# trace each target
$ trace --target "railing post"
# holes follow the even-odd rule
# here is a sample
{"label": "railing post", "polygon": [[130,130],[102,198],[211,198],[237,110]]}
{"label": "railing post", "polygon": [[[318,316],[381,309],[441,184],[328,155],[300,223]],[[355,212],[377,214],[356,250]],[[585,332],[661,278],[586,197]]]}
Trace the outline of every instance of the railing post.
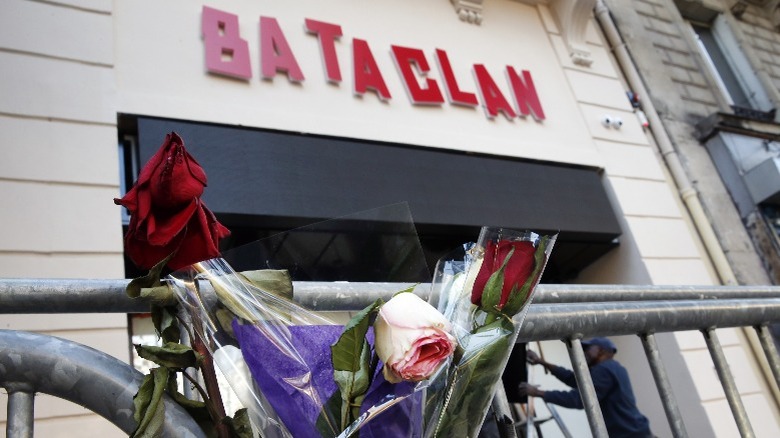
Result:
{"label": "railing post", "polygon": [[688,435],[683,423],[681,414],[664,366],[660,357],[660,352],[654,334],[644,334],[640,335],[649,364],[672,432],[675,438],[687,438]]}
{"label": "railing post", "polygon": [[601,409],[598,400],[584,353],[580,338],[572,338],[567,340],[567,345],[578,387],[585,411],[588,418],[592,434],[594,438],[608,438],[608,434]]}
{"label": "railing post", "polygon": [[34,422],[34,390],[28,385],[15,385],[9,385],[8,392],[6,434],[8,437],[29,438],[33,438]]}
{"label": "railing post", "polygon": [[[123,361],[85,346],[59,338],[40,334],[0,329],[0,387],[6,388],[10,394],[18,391],[18,395],[9,398],[9,424],[14,421],[14,426],[29,431],[29,435],[14,432],[7,437],[31,436],[33,412],[32,406],[33,391],[54,396],[78,404],[107,419],[127,434],[132,433],[138,425],[133,416],[133,396],[138,390],[144,378],[142,374]],[[162,400],[165,411],[162,427],[162,435],[183,438],[198,438],[206,436],[186,410],[165,393]]]}
{"label": "railing post", "polygon": [[771,335],[767,324],[762,324],[755,327],[758,337],[763,349],[774,378],[777,385],[780,386],[780,356],[778,356],[778,352],[773,339]]}
{"label": "railing post", "polygon": [[[518,438],[517,435],[511,411],[503,384],[499,383],[496,387],[496,390],[491,404],[495,418],[498,433],[500,438]],[[490,421],[488,418],[484,421]]]}
{"label": "railing post", "polygon": [[715,367],[734,417],[741,436],[744,438],[751,438],[755,436],[753,431],[733,377],[714,328],[702,330]]}

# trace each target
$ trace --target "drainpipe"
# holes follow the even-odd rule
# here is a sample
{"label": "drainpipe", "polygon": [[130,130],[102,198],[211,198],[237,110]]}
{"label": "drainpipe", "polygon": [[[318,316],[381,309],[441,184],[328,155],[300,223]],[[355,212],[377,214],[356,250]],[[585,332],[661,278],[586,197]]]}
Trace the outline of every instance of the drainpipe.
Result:
{"label": "drainpipe", "polygon": [[[642,99],[641,104],[648,119],[651,132],[656,141],[657,147],[678,189],[680,195],[688,211],[719,278],[723,285],[738,285],[736,277],[705,213],[696,189],[692,185],[668,134],[664,128],[662,121],[650,99]],[[650,96],[644,84],[624,42],[603,0],[598,0],[594,10],[595,15],[622,70],[631,88],[641,96]],[[742,331],[750,346],[754,356],[761,368],[768,386],[773,394],[776,406],[780,407],[780,391],[762,349],[757,334],[751,330],[743,327]]]}

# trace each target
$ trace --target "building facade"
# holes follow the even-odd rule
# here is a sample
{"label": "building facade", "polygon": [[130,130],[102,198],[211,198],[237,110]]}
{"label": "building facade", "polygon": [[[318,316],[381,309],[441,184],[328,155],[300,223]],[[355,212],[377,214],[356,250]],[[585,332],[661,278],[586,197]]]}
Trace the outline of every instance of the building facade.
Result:
{"label": "building facade", "polygon": [[[311,222],[398,202],[408,202],[426,252],[433,258],[457,242],[473,237],[480,224],[562,231],[545,281],[591,284],[772,284],[776,275],[772,207],[776,191],[760,182],[770,179],[780,67],[780,38],[774,22],[774,2],[714,2],[554,0],[402,1],[209,1],[7,0],[0,5],[0,179],[0,276],[44,278],[121,278],[135,274],[122,255],[122,212],[113,202],[170,130],[179,132],[210,178],[204,201],[234,233],[234,244]],[[690,436],[734,436],[737,430],[700,333],[659,335],[662,350]],[[131,361],[127,318],[123,315],[1,315],[0,327],[44,332],[73,339]],[[758,437],[780,434],[778,399],[752,351],[750,335],[734,329],[719,334]],[[670,434],[639,340],[618,337],[619,360],[630,369],[640,407],[660,437]],[[43,436],[70,436],[83,428],[117,435],[107,423],[74,406],[42,397],[36,401],[37,431]],[[742,54],[734,78],[722,78],[707,45],[729,49],[735,41]],[[561,412],[576,437],[590,434],[582,411]],[[544,342],[547,360],[567,362],[561,342]],[[544,386],[556,385],[546,376],[533,377]],[[748,161],[738,161],[742,150],[752,151]]]}

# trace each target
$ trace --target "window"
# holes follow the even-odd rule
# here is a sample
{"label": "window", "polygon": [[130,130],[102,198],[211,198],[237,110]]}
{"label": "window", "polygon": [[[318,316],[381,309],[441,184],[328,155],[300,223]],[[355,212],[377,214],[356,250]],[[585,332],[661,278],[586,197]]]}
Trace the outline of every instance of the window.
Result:
{"label": "window", "polygon": [[[120,179],[120,197],[125,195],[134,183],[139,170],[138,161],[138,154],[136,138],[130,135],[123,135],[118,143],[118,148]],[[121,212],[123,225],[128,225],[130,217],[127,210],[122,207]]]}
{"label": "window", "polygon": [[713,73],[718,81],[722,92],[734,109],[735,113],[756,111],[765,112],[772,110],[772,105],[768,98],[735,36],[723,15],[719,15],[709,24],[691,24],[703,55],[709,63]]}

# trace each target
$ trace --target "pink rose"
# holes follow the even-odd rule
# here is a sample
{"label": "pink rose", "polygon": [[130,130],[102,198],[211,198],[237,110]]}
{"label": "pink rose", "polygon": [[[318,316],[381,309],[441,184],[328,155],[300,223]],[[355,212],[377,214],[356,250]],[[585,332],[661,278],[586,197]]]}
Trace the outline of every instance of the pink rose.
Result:
{"label": "pink rose", "polygon": [[402,381],[420,381],[428,378],[453,354],[456,344],[455,338],[450,334],[451,326],[448,320],[431,305],[412,293],[399,293],[380,308],[374,325],[376,354],[384,364],[383,373],[387,382],[396,383]]}

